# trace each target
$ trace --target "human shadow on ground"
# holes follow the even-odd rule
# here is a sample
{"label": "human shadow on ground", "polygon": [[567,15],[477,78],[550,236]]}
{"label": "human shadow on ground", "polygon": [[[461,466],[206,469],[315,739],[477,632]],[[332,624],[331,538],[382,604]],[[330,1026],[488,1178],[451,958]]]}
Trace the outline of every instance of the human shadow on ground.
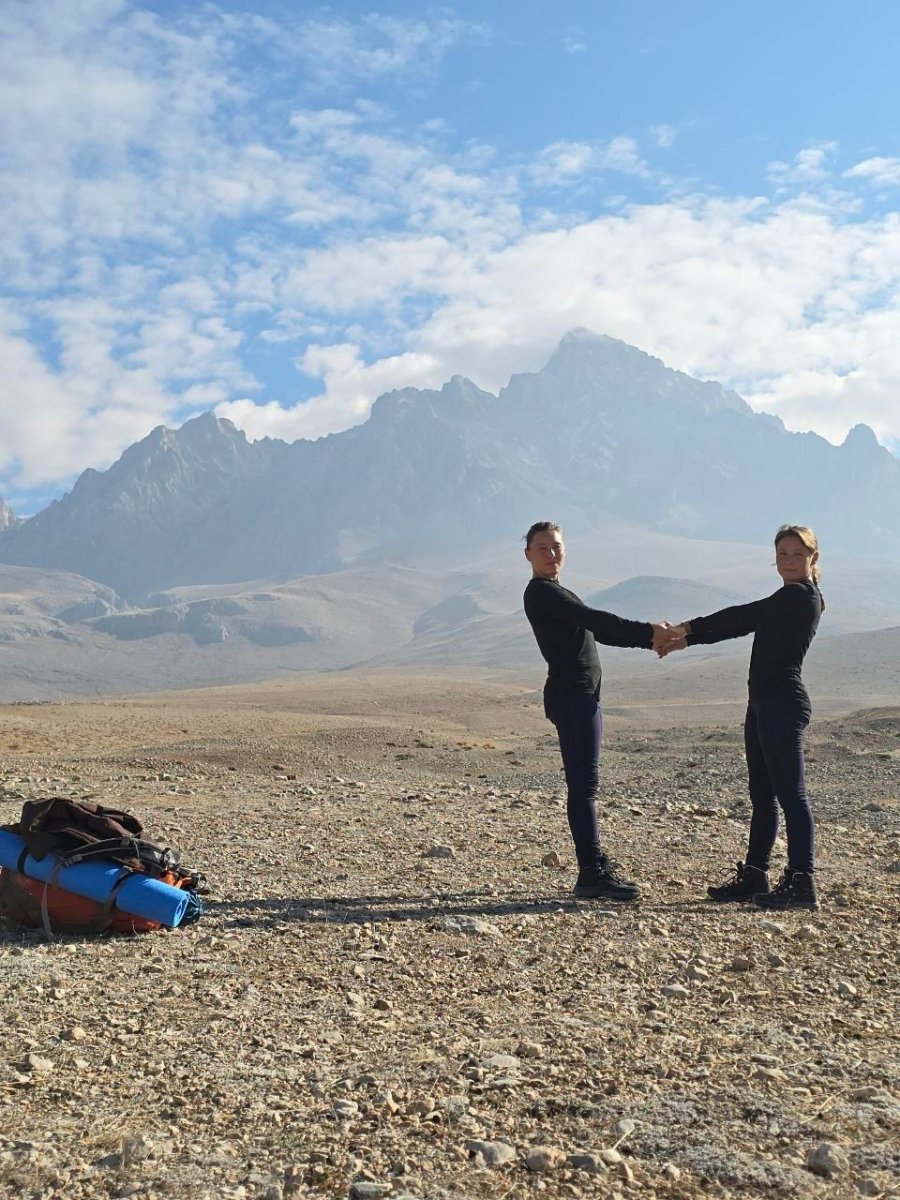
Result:
{"label": "human shadow on ground", "polygon": [[423,896],[406,895],[307,897],[293,899],[275,898],[250,898],[235,901],[206,899],[207,916],[229,927],[277,926],[289,923],[362,924],[375,922],[434,921],[452,918],[486,921],[493,917],[516,915],[550,915],[557,912],[586,912],[601,918],[613,918],[630,913],[655,914],[661,916],[667,913],[711,912],[709,904],[701,899],[671,902],[643,901],[636,905],[597,900],[585,901],[569,896],[536,896],[529,894],[498,896],[492,893],[473,891]]}

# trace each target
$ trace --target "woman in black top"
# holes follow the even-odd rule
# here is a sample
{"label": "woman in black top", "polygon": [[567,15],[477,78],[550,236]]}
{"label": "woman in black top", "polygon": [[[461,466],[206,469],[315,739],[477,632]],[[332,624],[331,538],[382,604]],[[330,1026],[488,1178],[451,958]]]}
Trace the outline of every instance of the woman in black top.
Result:
{"label": "woman in black top", "polygon": [[664,642],[664,626],[624,619],[587,606],[573,593],[558,583],[565,557],[561,527],[550,522],[538,522],[526,534],[525,555],[534,572],[524,594],[524,607],[541,653],[549,666],[544,692],[545,713],[557,729],[567,785],[567,816],[577,855],[579,872],[574,892],[577,897],[630,901],[639,898],[639,889],[601,849],[596,813],[602,721],[599,699],[601,672],[595,640],[607,645],[660,649]]}
{"label": "woman in black top", "polygon": [[[769,597],[685,622],[669,630],[670,635],[684,634],[661,652],[754,634],[749,671],[749,699],[744,728],[752,814],[746,859],[727,883],[707,889],[710,898],[719,902],[754,898],[761,907],[775,909],[801,907],[815,910],[819,907],[814,880],[814,825],[805,785],[802,737],[811,717],[810,701],[800,675],[803,659],[815,634],[824,604],[818,585],[818,544],[814,532],[806,526],[784,525],[775,535],[776,567],[784,585]],[[784,814],[789,859],[781,882],[770,892],[767,873],[778,827],[778,805]]]}

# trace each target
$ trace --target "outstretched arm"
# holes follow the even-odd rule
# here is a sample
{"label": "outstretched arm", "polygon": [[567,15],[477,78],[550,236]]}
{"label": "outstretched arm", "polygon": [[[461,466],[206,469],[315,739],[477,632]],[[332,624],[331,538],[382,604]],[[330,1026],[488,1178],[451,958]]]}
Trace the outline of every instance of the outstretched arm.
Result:
{"label": "outstretched arm", "polygon": [[629,620],[608,612],[592,608],[551,584],[534,589],[529,602],[552,617],[574,628],[588,629],[599,643],[612,646],[652,649],[654,637],[654,627],[648,622]]}
{"label": "outstretched arm", "polygon": [[706,616],[694,618],[680,624],[685,634],[687,645],[710,644],[729,639],[745,636],[755,632],[766,601],[761,600],[742,605],[728,607]]}

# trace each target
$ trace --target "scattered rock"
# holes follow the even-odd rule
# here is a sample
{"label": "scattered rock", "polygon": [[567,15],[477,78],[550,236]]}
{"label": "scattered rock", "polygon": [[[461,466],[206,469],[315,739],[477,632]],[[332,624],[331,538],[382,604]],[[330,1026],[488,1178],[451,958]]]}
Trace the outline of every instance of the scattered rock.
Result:
{"label": "scattered rock", "polygon": [[546,1173],[552,1171],[562,1163],[565,1158],[564,1152],[558,1148],[547,1146],[538,1146],[529,1150],[525,1156],[525,1164],[528,1170],[537,1173]]}
{"label": "scattered rock", "polygon": [[604,1175],[608,1173],[608,1167],[599,1154],[581,1151],[567,1155],[566,1164],[573,1169],[596,1175]]}
{"label": "scattered rock", "polygon": [[470,1140],[466,1145],[466,1149],[470,1157],[479,1163],[489,1167],[499,1166],[515,1160],[516,1154],[514,1147],[507,1143],[499,1141]]}
{"label": "scattered rock", "polygon": [[668,997],[673,998],[686,998],[690,996],[689,990],[683,984],[673,983],[663,987],[663,994]]}
{"label": "scattered rock", "polygon": [[491,923],[482,919],[465,915],[446,916],[439,919],[438,923],[441,928],[447,931],[474,934],[482,936],[500,938],[502,934],[499,928]]}
{"label": "scattered rock", "polygon": [[29,1053],[25,1058],[22,1069],[37,1075],[46,1075],[52,1073],[56,1067],[53,1061],[33,1053]]}
{"label": "scattered rock", "polygon": [[839,1146],[833,1143],[823,1142],[809,1151],[806,1161],[806,1166],[811,1172],[824,1178],[831,1179],[846,1172],[849,1168],[849,1162],[845,1151]]}
{"label": "scattered rock", "polygon": [[544,854],[541,860],[541,866],[548,868],[561,869],[562,865],[562,860],[559,854],[554,850]]}
{"label": "scattered rock", "polygon": [[390,1196],[393,1190],[392,1184],[373,1181],[359,1180],[351,1183],[349,1191],[350,1200],[380,1200],[384,1197]]}
{"label": "scattered rock", "polygon": [[434,844],[425,852],[424,857],[435,859],[453,859],[457,856],[453,846],[439,844]]}
{"label": "scattered rock", "polygon": [[839,995],[845,998],[854,998],[857,994],[857,989],[853,984],[846,980],[840,980],[837,985],[837,990]]}

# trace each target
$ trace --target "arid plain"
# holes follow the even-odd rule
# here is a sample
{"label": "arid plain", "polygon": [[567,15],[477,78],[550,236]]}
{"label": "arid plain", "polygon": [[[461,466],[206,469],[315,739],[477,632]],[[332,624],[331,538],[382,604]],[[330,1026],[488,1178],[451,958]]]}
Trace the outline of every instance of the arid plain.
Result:
{"label": "arid plain", "polygon": [[675,683],[651,705],[646,682],[608,671],[602,819],[610,847],[646,886],[642,904],[626,907],[570,899],[573,870],[556,749],[535,685],[476,675],[337,672],[266,684],[94,701],[10,705],[0,709],[0,820],[14,820],[25,797],[62,792],[133,808],[159,840],[176,844],[208,877],[207,915],[187,930],[134,938],[57,938],[2,928],[3,1021],[0,1027],[0,1195],[37,1197],[417,1197],[421,1200],[529,1196],[715,1197],[896,1195],[900,1178],[900,1059],[897,922],[900,893],[900,708],[883,706],[823,712],[809,735],[809,777],[820,829],[822,912],[778,916],[706,904],[703,891],[740,857],[748,812],[740,740],[740,688],[681,697]]}

